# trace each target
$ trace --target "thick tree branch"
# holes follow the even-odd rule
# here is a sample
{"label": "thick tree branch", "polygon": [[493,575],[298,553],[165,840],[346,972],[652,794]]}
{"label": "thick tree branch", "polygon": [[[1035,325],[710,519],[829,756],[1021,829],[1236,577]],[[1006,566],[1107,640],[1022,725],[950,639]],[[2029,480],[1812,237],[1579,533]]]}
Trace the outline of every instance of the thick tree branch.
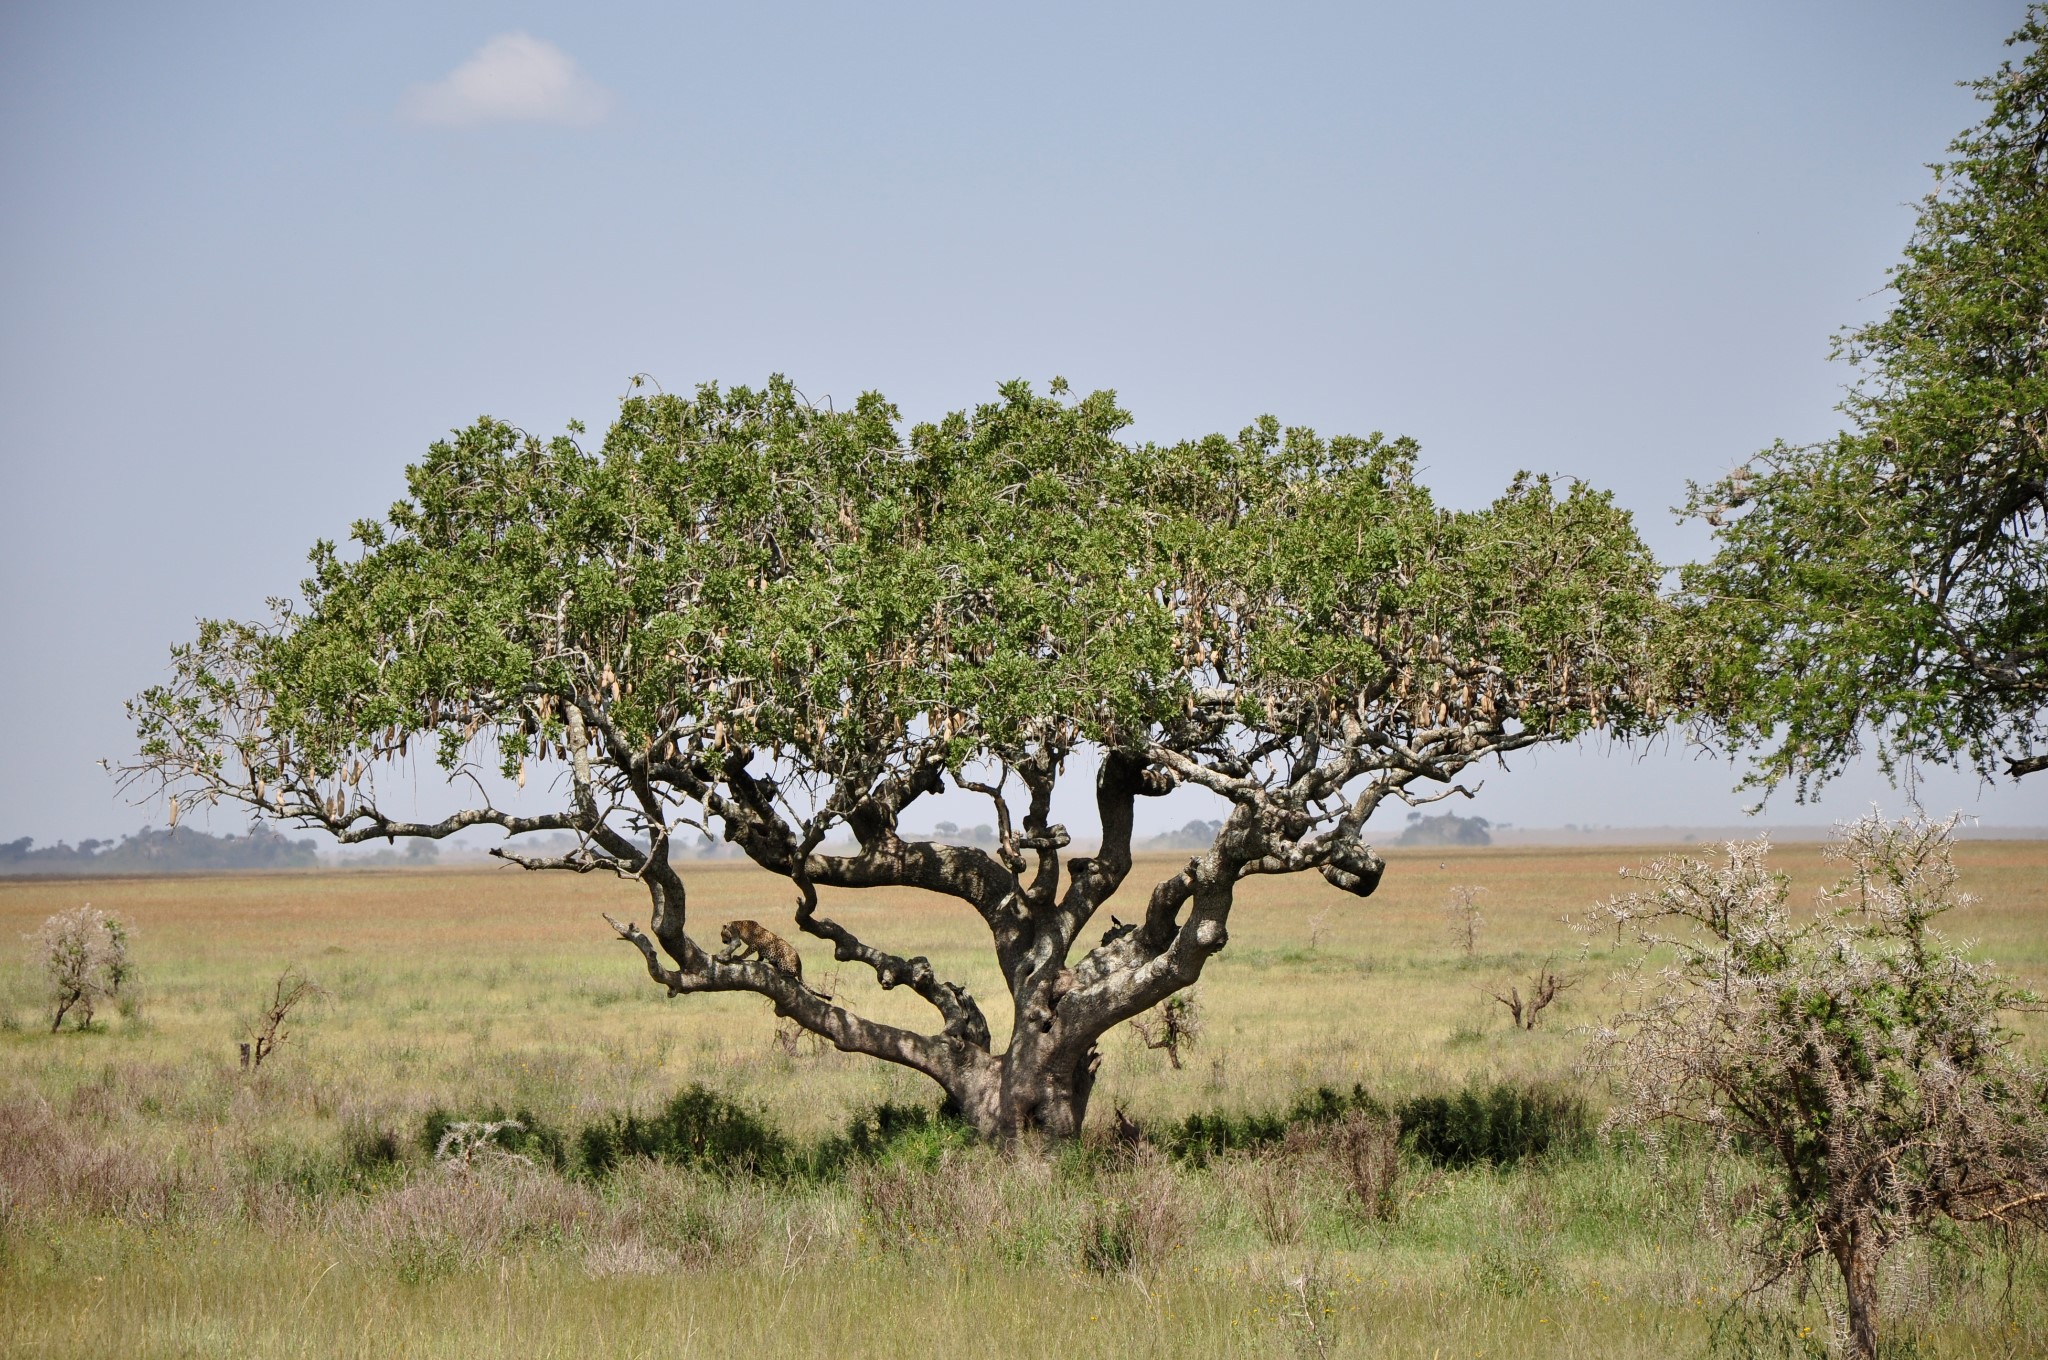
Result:
{"label": "thick tree branch", "polygon": [[1179,783],[1175,775],[1125,751],[1105,752],[1097,777],[1097,805],[1102,845],[1095,857],[1077,857],[1069,861],[1069,888],[1063,899],[1061,928],[1063,952],[1083,930],[1096,911],[1117,892],[1132,868],[1132,843],[1136,798],[1165,796]]}
{"label": "thick tree branch", "polygon": [[937,1039],[861,1017],[819,996],[793,977],[761,962],[724,963],[696,949],[679,968],[664,967],[652,941],[632,923],[622,924],[607,914],[604,918],[620,938],[640,951],[652,979],[674,995],[743,991],[765,996],[774,1002],[776,1013],[830,1040],[839,1049],[890,1060],[913,1068],[944,1083],[956,1079],[964,1056],[961,1038],[951,1035]]}

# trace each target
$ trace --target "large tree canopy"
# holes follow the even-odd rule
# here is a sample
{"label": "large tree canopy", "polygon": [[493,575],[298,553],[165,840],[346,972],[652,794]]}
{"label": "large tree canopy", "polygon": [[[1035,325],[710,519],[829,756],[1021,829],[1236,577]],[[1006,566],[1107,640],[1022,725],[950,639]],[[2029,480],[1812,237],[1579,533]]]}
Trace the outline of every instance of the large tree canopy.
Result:
{"label": "large tree canopy", "polygon": [[1688,570],[1683,581],[1703,625],[1701,665],[1711,726],[1737,744],[1762,749],[1756,783],[1794,779],[1800,796],[1842,769],[1871,734],[1887,771],[1901,758],[1969,762],[1989,777],[2002,760],[2013,778],[2048,766],[2048,433],[2048,57],[2044,11],[2036,6],[2011,41],[2032,48],[1974,87],[1990,109],[1983,122],[1956,139],[1890,284],[1897,301],[1885,318],[1839,336],[1836,353],[1862,370],[1844,409],[1852,428],[1821,445],[1775,447],[1715,486],[1695,489],[1689,508],[1717,525],[1721,546],[1713,561]]}
{"label": "large tree canopy", "polygon": [[[173,678],[133,703],[142,751],[130,775],[191,804],[227,800],[349,840],[450,834],[467,827],[575,833],[567,854],[499,853],[530,868],[613,872],[645,884],[649,925],[617,925],[668,992],[751,991],[831,1043],[926,1072],[985,1133],[1078,1130],[1104,1031],[1188,986],[1226,941],[1234,884],[1247,875],[1310,870],[1362,897],[1382,870],[1363,833],[1379,803],[1444,795],[1476,760],[1601,727],[1625,736],[1657,725],[1658,568],[1605,494],[1525,476],[1485,510],[1446,512],[1414,481],[1415,447],[1405,439],[1321,437],[1274,423],[1173,446],[1124,443],[1114,397],[1005,385],[997,402],[908,431],[880,396],[822,412],[779,378],[762,387],[628,398],[598,452],[485,419],[432,448],[385,519],[356,523],[350,550],[318,544],[300,608],[280,603],[270,623],[207,622],[175,658]],[[719,925],[688,920],[681,845],[717,832],[794,890],[761,910],[930,1003],[937,1027],[928,1034],[864,1018],[765,961],[727,962],[701,945]],[[956,899],[985,921],[1010,1000],[1007,1045],[997,1044],[979,1000],[898,942],[864,940],[818,912],[817,888],[918,887]],[[1214,843],[1147,887],[1134,927],[1084,946],[1082,933],[1131,872],[1134,802],[1186,782],[1228,804]],[[950,783],[989,798],[1000,839],[993,850],[903,838],[905,808]],[[400,821],[378,804],[379,779],[421,751],[470,794],[461,810],[434,822]],[[1056,785],[1083,747],[1094,752],[1097,850],[1078,856],[1052,814]],[[545,775],[563,790],[552,811],[508,812],[487,795],[484,765],[525,783]]]}

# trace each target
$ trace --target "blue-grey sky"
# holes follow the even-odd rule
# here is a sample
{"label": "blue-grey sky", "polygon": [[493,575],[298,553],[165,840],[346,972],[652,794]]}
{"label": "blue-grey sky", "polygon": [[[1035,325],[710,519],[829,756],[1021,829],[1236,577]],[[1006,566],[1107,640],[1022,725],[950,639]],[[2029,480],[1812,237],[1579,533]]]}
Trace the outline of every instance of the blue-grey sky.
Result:
{"label": "blue-grey sky", "polygon": [[[0,837],[107,835],[162,816],[118,803],[94,760],[129,748],[121,701],[154,679],[197,615],[252,615],[300,579],[306,547],[396,496],[403,466],[442,432],[488,411],[545,434],[576,416],[597,427],[637,371],[672,388],[786,372],[815,400],[881,388],[916,419],[975,402],[1013,375],[1116,388],[1148,438],[1235,429],[1263,411],[1326,430],[1413,434],[1442,497],[1475,504],[1527,466],[1612,486],[1669,561],[1699,554],[1705,539],[1669,516],[1687,478],[1712,476],[1773,440],[1824,436],[1847,372],[1826,362],[1830,333],[1877,312],[1927,170],[1977,108],[1955,82],[1989,72],[2022,12],[2020,0],[1274,5],[64,5],[23,1],[0,8],[0,639]],[[1731,771],[1673,745],[1641,755],[1587,750],[1526,755],[1482,793],[1479,812],[1523,824],[1725,824],[1740,814]],[[2048,775],[2016,788],[1935,773],[1921,797],[2005,825],[2048,823]],[[1812,822],[1903,799],[1866,770],[1832,787],[1817,812],[1775,800],[1773,817]]]}

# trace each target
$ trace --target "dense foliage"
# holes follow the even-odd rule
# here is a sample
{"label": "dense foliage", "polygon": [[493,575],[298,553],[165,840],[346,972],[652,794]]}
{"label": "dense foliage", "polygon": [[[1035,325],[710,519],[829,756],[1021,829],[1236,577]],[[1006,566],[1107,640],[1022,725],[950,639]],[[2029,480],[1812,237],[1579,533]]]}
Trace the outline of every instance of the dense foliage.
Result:
{"label": "dense foliage", "polygon": [[1266,421],[1239,435],[1162,448],[1117,443],[1125,416],[1104,393],[1071,404],[1008,386],[1002,402],[897,436],[894,411],[875,396],[840,414],[812,410],[781,380],[767,387],[629,400],[598,454],[487,419],[434,447],[386,521],[358,521],[354,557],[320,543],[300,609],[280,600],[275,624],[208,623],[179,655],[180,686],[150,691],[136,707],[148,756],[193,750],[204,776],[235,762],[257,804],[347,830],[369,818],[357,790],[377,761],[428,737],[444,769],[461,769],[483,734],[504,774],[564,748],[567,722],[556,694],[598,692],[610,735],[649,749],[787,750],[820,776],[872,777],[903,743],[878,749],[873,733],[933,728],[952,766],[981,755],[1029,763],[1051,737],[1132,746],[1212,700],[1201,682],[1229,677],[1236,718],[1273,732],[1372,697],[1415,728],[1467,707],[1557,736],[1644,718],[1643,625],[1655,606],[1649,559],[1605,494],[1526,478],[1483,513],[1446,514],[1413,479],[1415,447],[1406,440],[1320,438]]}
{"label": "dense foliage", "polygon": [[2013,777],[2048,767],[2042,720],[2048,712],[2048,49],[2048,12],[2035,6],[2011,41],[2028,50],[1974,86],[1988,113],[1953,143],[1890,284],[1896,302],[1884,318],[1840,335],[1836,355],[1859,367],[1860,379],[1844,406],[1851,428],[1830,441],[1806,446],[1779,444],[1716,485],[1695,489],[1688,508],[1718,526],[1719,553],[1683,580],[1701,622],[1698,663],[1708,686],[1710,725],[1736,744],[1763,748],[1756,781],[1794,780],[1801,796],[1842,768],[1872,735],[1887,770],[1899,759],[1965,760],[1989,776],[2002,760]]}

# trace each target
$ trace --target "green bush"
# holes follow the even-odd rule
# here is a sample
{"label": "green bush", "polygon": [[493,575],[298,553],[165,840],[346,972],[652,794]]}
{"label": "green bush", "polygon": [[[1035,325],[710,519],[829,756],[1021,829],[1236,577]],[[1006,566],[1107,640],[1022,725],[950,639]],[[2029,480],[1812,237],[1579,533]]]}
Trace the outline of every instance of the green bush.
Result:
{"label": "green bush", "polygon": [[1707,1353],[1711,1358],[1727,1357],[1731,1360],[1825,1360],[1829,1350],[1825,1337],[1814,1327],[1801,1325],[1798,1316],[1778,1314],[1743,1302],[1732,1302],[1712,1316]]}
{"label": "green bush", "polygon": [[1541,1256],[1528,1246],[1491,1242],[1481,1247],[1470,1262],[1470,1274],[1475,1286],[1504,1298],[1519,1298],[1538,1289],[1543,1285],[1546,1270]]}
{"label": "green bush", "polygon": [[618,1115],[584,1128],[578,1139],[579,1160],[586,1171],[600,1176],[631,1157],[645,1157],[677,1164],[769,1176],[784,1175],[797,1167],[798,1159],[790,1142],[754,1112],[699,1084],[692,1084],[655,1116]]}
{"label": "green bush", "polygon": [[[891,1163],[928,1168],[976,1140],[972,1128],[943,1107],[885,1102],[855,1113],[844,1130],[806,1148],[790,1140],[757,1113],[702,1085],[691,1085],[656,1115],[615,1114],[581,1130],[575,1159],[588,1174],[601,1176],[629,1158],[640,1157],[749,1175],[834,1179],[856,1164]],[[1504,1084],[1412,1099],[1393,1111],[1358,1084],[1347,1093],[1326,1085],[1305,1092],[1283,1110],[1260,1112],[1198,1111],[1147,1133],[1151,1142],[1173,1158],[1200,1166],[1228,1154],[1279,1145],[1295,1130],[1330,1127],[1357,1111],[1382,1119],[1398,1114],[1404,1147],[1441,1166],[1464,1167],[1483,1161],[1501,1164],[1578,1145],[1589,1136],[1589,1115],[1580,1096],[1546,1088]],[[560,1136],[520,1115],[530,1132],[504,1135],[507,1150],[528,1152],[534,1144],[558,1167],[563,1165]],[[452,1118],[438,1112],[430,1118],[426,1141],[430,1149]]]}
{"label": "green bush", "polygon": [[1573,1149],[1587,1140],[1591,1125],[1584,1100],[1575,1094],[1548,1088],[1501,1083],[1488,1088],[1469,1087],[1454,1094],[1420,1096],[1405,1102],[1397,1109],[1405,1145],[1439,1167],[1464,1168],[1483,1161],[1505,1166],[1526,1157]]}
{"label": "green bush", "polygon": [[345,1126],[338,1144],[297,1138],[257,1139],[243,1145],[243,1158],[250,1183],[285,1189],[306,1201],[316,1201],[340,1195],[371,1192],[390,1184],[402,1173],[396,1139],[391,1139],[390,1157],[384,1160],[381,1148],[361,1144],[357,1131]]}
{"label": "green bush", "polygon": [[821,1179],[836,1176],[855,1163],[889,1162],[926,1168],[935,1167],[947,1152],[970,1146],[977,1138],[972,1128],[946,1107],[886,1101],[853,1114],[844,1133],[828,1138],[814,1148],[806,1159],[810,1174]]}
{"label": "green bush", "polygon": [[1131,1205],[1118,1201],[1106,1201],[1093,1206],[1081,1229],[1081,1260],[1084,1268],[1094,1273],[1113,1274],[1128,1271],[1138,1263],[1138,1248]]}
{"label": "green bush", "polygon": [[626,1160],[640,1157],[740,1174],[775,1178],[836,1179],[858,1164],[891,1163],[930,1169],[949,1153],[975,1143],[975,1131],[946,1107],[888,1101],[854,1112],[843,1131],[806,1146],[789,1139],[757,1113],[700,1084],[692,1084],[656,1115],[613,1114],[585,1127],[576,1139],[576,1161],[588,1175],[602,1176]]}
{"label": "green bush", "polygon": [[1323,1085],[1302,1094],[1286,1110],[1263,1112],[1196,1112],[1147,1134],[1151,1141],[1174,1158],[1200,1165],[1222,1155],[1279,1144],[1294,1130],[1332,1125],[1356,1110],[1381,1118],[1391,1113],[1399,1118],[1404,1146],[1437,1165],[1463,1168],[1482,1161],[1506,1165],[1525,1157],[1577,1147],[1589,1136],[1590,1120],[1583,1098],[1562,1090],[1502,1083],[1489,1088],[1471,1087],[1454,1093],[1415,1097],[1392,1111],[1358,1084],[1348,1093]]}
{"label": "green bush", "polygon": [[1386,1111],[1380,1102],[1358,1084],[1347,1094],[1325,1085],[1304,1093],[1285,1111],[1256,1113],[1196,1112],[1149,1134],[1150,1140],[1174,1158],[1200,1165],[1219,1155],[1281,1143],[1295,1127],[1332,1124],[1356,1109],[1382,1116]]}

